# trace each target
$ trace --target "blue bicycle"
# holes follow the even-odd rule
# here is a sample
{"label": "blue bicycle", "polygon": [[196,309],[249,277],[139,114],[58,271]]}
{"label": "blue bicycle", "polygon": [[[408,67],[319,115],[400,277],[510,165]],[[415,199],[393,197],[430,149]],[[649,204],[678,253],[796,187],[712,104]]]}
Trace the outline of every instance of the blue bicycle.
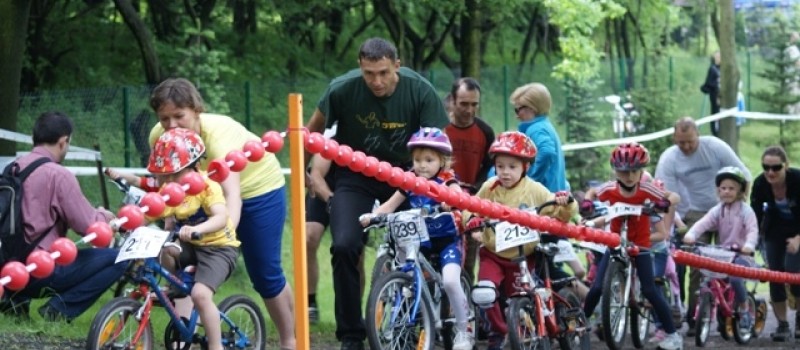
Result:
{"label": "blue bicycle", "polygon": [[[159,252],[164,243],[172,240],[174,234],[146,227],[140,227],[127,237],[120,250],[118,261],[133,260],[128,276],[138,287],[130,292],[128,296],[115,298],[104,305],[95,317],[91,325],[86,348],[90,350],[147,350],[154,349],[154,337],[150,317],[154,306],[163,306],[170,319],[164,334],[164,344],[167,349],[176,349],[188,350],[194,344],[199,344],[203,349],[207,349],[207,342],[197,311],[193,309],[189,318],[182,318],[177,314],[172,299],[178,296],[189,295],[194,284],[193,274],[181,271],[177,276],[171,273],[158,262]],[[266,329],[263,315],[258,305],[246,295],[233,295],[223,300],[219,305],[223,346],[227,349],[266,349]],[[162,279],[169,283],[169,292],[159,285]]]}

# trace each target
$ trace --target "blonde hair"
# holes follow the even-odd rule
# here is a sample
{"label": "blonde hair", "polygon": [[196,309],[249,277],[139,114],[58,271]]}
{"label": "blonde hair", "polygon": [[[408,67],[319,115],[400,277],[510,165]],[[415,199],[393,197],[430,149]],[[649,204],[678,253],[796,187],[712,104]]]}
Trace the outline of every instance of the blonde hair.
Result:
{"label": "blonde hair", "polygon": [[530,83],[517,88],[512,94],[510,98],[510,103],[525,106],[534,109],[536,115],[543,114],[549,114],[552,102],[550,93],[546,86],[540,83]]}

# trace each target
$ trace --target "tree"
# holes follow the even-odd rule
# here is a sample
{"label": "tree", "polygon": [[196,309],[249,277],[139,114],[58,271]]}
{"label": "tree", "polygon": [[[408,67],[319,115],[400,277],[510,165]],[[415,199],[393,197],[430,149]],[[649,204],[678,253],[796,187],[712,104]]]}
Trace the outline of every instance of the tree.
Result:
{"label": "tree", "polygon": [[144,65],[146,79],[148,84],[153,85],[157,84],[161,82],[161,68],[159,63],[158,54],[155,49],[149,31],[133,6],[130,0],[114,0],[115,5],[137,41]]}
{"label": "tree", "polygon": [[[0,119],[0,128],[15,131],[17,119],[21,71],[25,49],[26,34],[31,2],[27,0],[7,0],[0,2],[0,62],[4,62],[0,66],[0,108],[2,115]],[[16,151],[16,143],[0,139],[0,155],[14,155]]]}
{"label": "tree", "polygon": [[[724,109],[736,108],[737,104],[737,99],[738,85],[740,78],[740,74],[736,60],[735,25],[735,18],[734,13],[733,0],[719,0],[719,14],[720,14],[718,43],[720,47],[720,55],[721,59],[720,68],[720,107]],[[735,152],[738,148],[738,135],[736,131],[735,118],[730,117],[720,120],[720,137],[732,147]]]}

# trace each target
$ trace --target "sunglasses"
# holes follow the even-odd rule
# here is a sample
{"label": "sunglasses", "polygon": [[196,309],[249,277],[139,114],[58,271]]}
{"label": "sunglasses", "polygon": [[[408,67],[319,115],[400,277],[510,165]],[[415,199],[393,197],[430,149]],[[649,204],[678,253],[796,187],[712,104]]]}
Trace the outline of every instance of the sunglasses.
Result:
{"label": "sunglasses", "polygon": [[783,163],[781,163],[772,165],[766,164],[762,164],[762,169],[766,172],[770,171],[775,172],[777,172],[783,169],[784,165]]}
{"label": "sunglasses", "polygon": [[518,106],[520,107],[515,107],[514,110],[517,115],[519,115],[522,110],[529,107],[525,106]]}

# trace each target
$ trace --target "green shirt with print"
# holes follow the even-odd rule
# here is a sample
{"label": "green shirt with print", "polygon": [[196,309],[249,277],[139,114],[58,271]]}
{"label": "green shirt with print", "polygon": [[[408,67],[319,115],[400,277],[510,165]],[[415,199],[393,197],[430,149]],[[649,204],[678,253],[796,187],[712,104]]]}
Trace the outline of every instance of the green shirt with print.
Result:
{"label": "green shirt with print", "polygon": [[326,117],[326,128],[338,122],[337,132],[334,139],[341,144],[346,144],[352,148],[396,165],[402,165],[410,160],[406,144],[412,134],[422,127],[435,127],[442,128],[449,122],[442,102],[432,85],[415,71],[401,66],[397,71],[399,78],[395,92],[387,97],[376,97],[366,84],[359,69],[353,70],[333,80],[318,103],[318,108]]}

